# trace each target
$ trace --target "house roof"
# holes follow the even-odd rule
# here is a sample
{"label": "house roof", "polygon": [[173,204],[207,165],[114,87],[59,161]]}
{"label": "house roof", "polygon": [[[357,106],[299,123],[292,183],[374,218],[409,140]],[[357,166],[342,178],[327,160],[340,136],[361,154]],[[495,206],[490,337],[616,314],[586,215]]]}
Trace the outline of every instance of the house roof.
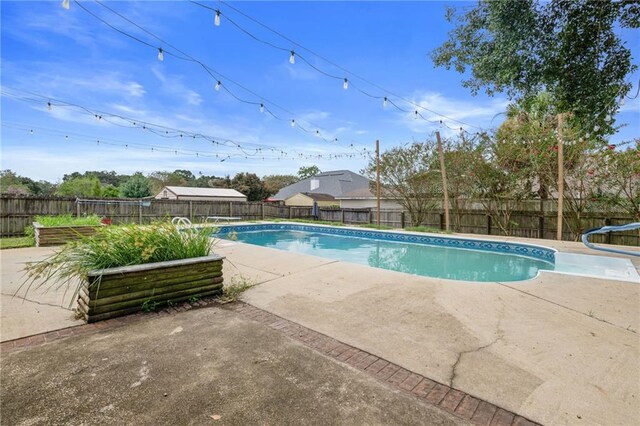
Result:
{"label": "house roof", "polygon": [[[365,177],[357,174],[348,170],[339,170],[320,173],[312,177],[300,181],[281,189],[273,198],[279,200],[284,200],[298,193],[313,194],[327,194],[334,197],[337,197],[354,190],[369,187],[369,180]],[[312,187],[312,182],[318,186]]]}
{"label": "house roof", "polygon": [[287,198],[290,198],[296,195],[301,194],[302,194],[314,200],[315,201],[335,201],[335,197],[331,195],[322,193],[312,193],[306,192],[304,193],[300,193],[294,194]]}
{"label": "house roof", "polygon": [[189,187],[167,186],[160,192],[161,195],[165,188],[178,196],[201,197],[214,197],[237,198],[246,198],[246,196],[234,189],[224,188],[211,188]]}

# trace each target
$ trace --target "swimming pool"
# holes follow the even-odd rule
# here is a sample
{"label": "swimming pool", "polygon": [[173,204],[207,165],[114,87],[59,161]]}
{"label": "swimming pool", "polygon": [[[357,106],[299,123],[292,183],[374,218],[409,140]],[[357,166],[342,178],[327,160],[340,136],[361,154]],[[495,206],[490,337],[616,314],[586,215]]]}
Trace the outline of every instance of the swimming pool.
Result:
{"label": "swimming pool", "polygon": [[307,225],[287,224],[226,225],[219,228],[216,237],[267,247],[307,254],[406,273],[431,277],[482,282],[509,281],[520,281],[534,278],[540,270],[554,270],[555,250],[549,248],[532,245],[438,236]]}

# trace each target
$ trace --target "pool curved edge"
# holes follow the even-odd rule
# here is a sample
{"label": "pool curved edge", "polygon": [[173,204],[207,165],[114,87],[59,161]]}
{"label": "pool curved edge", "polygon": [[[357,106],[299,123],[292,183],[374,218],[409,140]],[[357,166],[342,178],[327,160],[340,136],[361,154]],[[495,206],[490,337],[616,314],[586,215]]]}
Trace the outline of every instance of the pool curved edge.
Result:
{"label": "pool curved edge", "polygon": [[487,239],[464,238],[434,234],[418,233],[403,231],[386,231],[347,227],[334,227],[326,225],[310,225],[291,222],[243,224],[222,225],[218,228],[217,233],[226,234],[233,231],[240,232],[267,230],[293,230],[309,232],[318,232],[335,235],[360,237],[381,240],[413,243],[461,249],[476,250],[527,257],[548,262],[555,265],[555,255],[558,251],[554,248],[534,244],[487,240]]}

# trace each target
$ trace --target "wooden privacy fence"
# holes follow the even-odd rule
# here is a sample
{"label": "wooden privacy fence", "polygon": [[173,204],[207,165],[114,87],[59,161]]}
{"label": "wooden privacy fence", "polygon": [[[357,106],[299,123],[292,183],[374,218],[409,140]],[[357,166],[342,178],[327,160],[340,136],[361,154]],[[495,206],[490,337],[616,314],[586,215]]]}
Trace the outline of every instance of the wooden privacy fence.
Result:
{"label": "wooden privacy fence", "polygon": [[[111,219],[113,224],[138,223],[143,224],[178,216],[187,217],[194,223],[204,222],[207,216],[224,216],[241,217],[245,220],[278,219],[311,219],[312,207],[285,206],[259,202],[193,201],[171,200],[105,199],[82,200],[79,204],[74,198],[0,195],[0,236],[23,236],[26,227],[32,224],[35,216],[71,214],[77,216],[93,214]],[[518,237],[554,239],[556,234],[557,216],[546,204],[541,213],[539,201],[530,201],[522,204],[522,209],[513,212],[511,218],[511,235]],[[501,235],[501,230],[478,202],[468,201],[465,209],[451,215],[452,230],[463,233]],[[376,209],[345,209],[320,207],[319,219],[323,221],[341,222],[347,224],[359,224],[376,223]],[[583,221],[585,229],[633,222],[632,218],[621,213],[609,214],[603,212],[586,214]],[[639,233],[632,232],[593,236],[593,242],[638,246],[640,242]],[[380,224],[396,228],[403,228],[410,225],[409,214],[400,210],[381,210],[380,215]],[[422,225],[444,230],[444,216],[439,205],[435,210],[429,213]],[[563,239],[570,240],[572,236],[566,222],[563,228]]]}

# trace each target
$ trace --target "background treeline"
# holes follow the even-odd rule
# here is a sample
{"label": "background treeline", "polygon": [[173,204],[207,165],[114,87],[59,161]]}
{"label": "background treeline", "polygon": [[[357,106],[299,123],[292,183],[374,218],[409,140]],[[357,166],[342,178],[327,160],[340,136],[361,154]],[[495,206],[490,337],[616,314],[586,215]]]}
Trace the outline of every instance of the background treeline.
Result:
{"label": "background treeline", "polygon": [[248,196],[248,201],[259,201],[275,194],[283,187],[291,184],[319,172],[318,167],[301,167],[297,175],[269,175],[262,178],[253,173],[237,173],[234,177],[226,176],[220,177],[198,173],[197,177],[189,170],[177,169],[172,172],[164,171],[159,171],[146,175],[138,172],[131,175],[119,174],[114,171],[87,171],[83,173],[75,172],[64,175],[61,182],[55,183],[42,180],[36,181],[28,177],[18,175],[11,170],[0,171],[0,193],[23,195],[90,197],[114,198],[118,197],[131,198],[141,198],[157,195],[164,186],[182,186],[210,188],[230,188],[235,189]]}

